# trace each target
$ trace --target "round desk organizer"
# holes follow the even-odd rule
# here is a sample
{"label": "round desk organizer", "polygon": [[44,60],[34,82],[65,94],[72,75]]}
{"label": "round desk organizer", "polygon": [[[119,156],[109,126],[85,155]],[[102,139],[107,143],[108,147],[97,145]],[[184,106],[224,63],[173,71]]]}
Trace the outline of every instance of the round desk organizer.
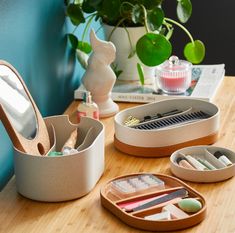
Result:
{"label": "round desk organizer", "polygon": [[[138,174],[132,174],[115,178],[116,179],[111,180],[102,187],[100,192],[101,200],[102,205],[116,216],[126,224],[139,229],[151,231],[169,231],[185,229],[193,226],[203,221],[206,216],[206,202],[202,195],[197,192],[189,186],[183,182],[176,178],[169,176],[161,174],[148,174],[140,173]],[[194,213],[181,214],[181,218],[172,217],[172,215],[178,211],[174,212],[174,208],[177,207],[179,208],[178,204],[181,198],[176,198],[170,201],[152,206],[141,210],[135,209],[127,212],[127,205],[124,209],[123,206],[127,203],[134,203],[138,201],[145,200],[151,198],[151,200],[158,196],[170,194],[177,191],[182,189],[187,191],[188,197],[198,200],[201,204],[201,208],[198,212]],[[159,182],[160,186],[151,187],[143,192],[139,191],[131,194],[129,193],[122,195],[114,188],[115,182],[124,181],[137,178],[144,175],[145,176],[153,176],[154,179],[160,180],[163,184]],[[173,212],[171,212],[171,218],[168,220],[157,220],[149,219],[149,217],[154,215],[165,211],[166,206],[173,206]]]}
{"label": "round desk organizer", "polygon": [[[213,146],[192,146],[194,147],[189,147],[178,150],[173,153],[170,158],[171,167],[171,171],[173,174],[181,179],[193,182],[197,182],[206,183],[223,181],[232,177],[235,175],[235,152],[225,148]],[[200,159],[203,161],[207,161],[211,164],[217,169],[214,170],[198,170],[188,169],[181,166],[177,163],[177,159],[185,155],[189,155],[196,159]],[[217,151],[219,151],[228,158],[231,163],[227,166],[224,164],[213,155]]]}
{"label": "round desk organizer", "polygon": [[[217,106],[209,102],[201,100],[185,98],[180,99],[174,99],[164,100],[131,108],[122,111],[117,114],[114,119],[115,123],[115,127],[114,144],[116,148],[125,153],[136,156],[149,157],[162,157],[171,155],[174,151],[184,147],[196,145],[206,145],[213,144],[217,140],[219,128],[219,110]],[[143,121],[143,122],[133,126],[128,126],[124,123],[130,116]],[[165,116],[163,114],[174,111],[178,113]],[[144,121],[146,117],[151,120]]]}
{"label": "round desk organizer", "polygon": [[51,147],[50,151],[60,151],[62,147],[73,131],[77,128],[78,130],[78,138],[77,147],[79,148],[78,152],[73,154],[53,157],[47,156],[37,156],[21,152],[15,148],[14,159],[16,181],[17,191],[24,196],[33,200],[49,202],[57,202],[75,199],[83,196],[90,192],[97,182],[103,173],[104,169],[104,127],[102,123],[91,118],[83,117],[78,125],[72,124],[68,121],[68,116],[62,115],[64,116],[56,116],[45,118],[45,122],[48,129]]}

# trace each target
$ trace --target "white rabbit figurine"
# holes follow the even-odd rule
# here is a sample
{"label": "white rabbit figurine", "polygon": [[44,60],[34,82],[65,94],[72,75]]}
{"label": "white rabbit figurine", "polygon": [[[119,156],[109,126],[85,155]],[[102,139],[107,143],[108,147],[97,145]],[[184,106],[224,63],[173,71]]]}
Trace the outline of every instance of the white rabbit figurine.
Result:
{"label": "white rabbit figurine", "polygon": [[116,49],[113,43],[101,40],[97,37],[93,29],[92,29],[90,33],[90,41],[93,51],[88,60],[88,66],[86,71],[82,78],[82,82],[86,89],[86,90],[90,91],[92,96],[92,100],[98,105],[99,109],[100,117],[106,117],[111,116],[118,112],[119,108],[117,104],[112,101],[111,96],[111,91],[114,85],[116,80],[116,76],[110,65],[115,59],[116,53]]}

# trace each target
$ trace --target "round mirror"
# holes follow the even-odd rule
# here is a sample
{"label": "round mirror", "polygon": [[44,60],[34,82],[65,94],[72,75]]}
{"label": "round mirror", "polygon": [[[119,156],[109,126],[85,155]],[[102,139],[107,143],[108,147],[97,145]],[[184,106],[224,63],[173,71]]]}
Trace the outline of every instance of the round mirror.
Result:
{"label": "round mirror", "polygon": [[31,140],[29,139],[34,139],[37,133],[38,126],[36,117],[34,109],[28,96],[25,91],[24,87],[18,77],[12,69],[5,65],[0,64],[0,103],[2,106],[6,115],[12,126],[17,132],[25,138]]}

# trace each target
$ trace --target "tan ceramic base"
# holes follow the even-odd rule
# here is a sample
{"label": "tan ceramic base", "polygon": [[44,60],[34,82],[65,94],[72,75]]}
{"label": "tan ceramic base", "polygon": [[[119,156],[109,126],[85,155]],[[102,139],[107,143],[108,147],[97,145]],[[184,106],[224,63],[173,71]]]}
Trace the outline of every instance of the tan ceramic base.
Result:
{"label": "tan ceramic base", "polygon": [[218,132],[215,133],[208,136],[185,142],[169,146],[161,147],[143,147],[139,146],[139,147],[126,144],[118,140],[114,134],[114,144],[116,148],[122,152],[132,155],[136,156],[145,157],[162,157],[171,155],[173,152],[179,149],[190,146],[201,145],[209,145],[215,143],[218,137]]}

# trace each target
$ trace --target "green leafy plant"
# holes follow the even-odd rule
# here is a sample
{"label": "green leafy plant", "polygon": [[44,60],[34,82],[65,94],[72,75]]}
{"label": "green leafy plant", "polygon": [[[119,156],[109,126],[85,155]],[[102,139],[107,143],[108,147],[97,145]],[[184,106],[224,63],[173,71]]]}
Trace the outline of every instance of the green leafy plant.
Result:
{"label": "green leafy plant", "polygon": [[[84,54],[89,54],[91,51],[91,45],[84,40],[85,36],[92,20],[98,20],[114,27],[113,31],[118,27],[130,27],[145,26],[146,33],[138,40],[136,45],[132,45],[131,40],[130,42],[132,49],[129,56],[130,58],[136,53],[142,63],[148,66],[156,66],[168,59],[172,51],[172,46],[170,40],[173,34],[174,26],[178,26],[188,35],[190,42],[185,45],[184,54],[187,60],[195,64],[200,63],[203,59],[205,55],[205,45],[199,40],[194,40],[191,33],[182,25],[187,22],[192,13],[192,5],[190,0],[177,0],[177,4],[176,11],[179,22],[176,21],[165,16],[162,6],[165,2],[162,0],[74,0],[76,1],[66,3],[66,12],[71,21],[75,26],[74,32],[67,35],[73,48],[77,50],[78,60],[82,62]],[[81,40],[77,38],[74,33],[79,24],[86,24]],[[140,65],[137,65],[138,71],[142,78]],[[112,35],[111,31],[110,38]]]}

